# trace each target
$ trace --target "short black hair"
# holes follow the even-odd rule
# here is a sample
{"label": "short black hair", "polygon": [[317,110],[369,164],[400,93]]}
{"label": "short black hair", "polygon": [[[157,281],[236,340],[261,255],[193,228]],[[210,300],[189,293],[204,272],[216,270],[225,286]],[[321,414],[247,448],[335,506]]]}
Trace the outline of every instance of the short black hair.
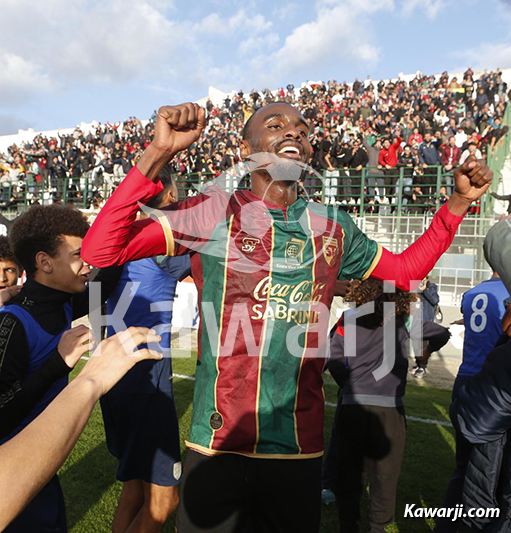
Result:
{"label": "short black hair", "polygon": [[168,164],[159,172],[158,176],[164,188],[159,194],[149,200],[146,204],[149,207],[154,209],[159,206],[166,191],[168,191],[174,182],[174,178],[172,174],[172,167]]}
{"label": "short black hair", "polygon": [[277,101],[279,102],[272,102],[264,106],[261,106],[255,109],[253,113],[244,125],[242,132],[242,140],[247,140],[250,138],[251,132],[252,121],[255,116],[260,110],[269,106],[276,105],[287,105],[293,108],[298,109],[291,105],[286,102]]}
{"label": "short black hair", "polygon": [[5,236],[0,236],[0,261],[9,261],[15,263],[22,272],[23,268],[12,251],[10,243],[9,238]]}
{"label": "short black hair", "polygon": [[59,204],[54,204],[47,206],[34,206],[17,218],[13,224],[9,235],[13,252],[19,262],[25,270],[28,278],[33,277],[37,269],[35,260],[36,254],[42,251],[52,257],[57,257],[59,247],[63,241],[62,236],[66,235],[84,238],[89,228],[89,225],[84,215],[77,209]]}

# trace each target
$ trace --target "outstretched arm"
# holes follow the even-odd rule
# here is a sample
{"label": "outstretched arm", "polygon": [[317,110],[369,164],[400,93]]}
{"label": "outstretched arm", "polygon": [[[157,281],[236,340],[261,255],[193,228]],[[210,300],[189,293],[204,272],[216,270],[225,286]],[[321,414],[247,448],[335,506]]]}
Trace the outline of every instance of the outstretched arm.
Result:
{"label": "outstretched arm", "polygon": [[196,104],[188,103],[175,106],[166,106],[159,109],[153,142],[147,148],[137,165],[131,171],[102,209],[84,240],[82,247],[82,256],[88,263],[98,267],[103,267],[122,264],[127,261],[164,254],[168,248],[165,226],[150,218],[140,221],[135,221],[139,208],[139,202],[143,204],[163,190],[158,178],[159,171],[180,151],[185,149],[198,139],[205,126],[205,111]]}
{"label": "outstretched arm", "polygon": [[500,195],[494,192],[490,192],[490,195],[499,200],[504,201],[510,201],[511,199],[511,195]]}
{"label": "outstretched arm", "polygon": [[[420,238],[400,254],[393,254],[384,248],[378,262],[370,276],[383,280],[394,281],[399,288],[406,290],[411,290],[417,288],[420,282],[432,269],[440,257],[449,247],[454,237],[458,227],[472,202],[478,199],[489,187],[493,177],[493,173],[482,160],[477,160],[474,156],[470,156],[463,165],[454,171],[455,183],[455,190],[447,203],[436,214],[430,226]],[[416,281],[417,282],[410,285],[410,281]]]}

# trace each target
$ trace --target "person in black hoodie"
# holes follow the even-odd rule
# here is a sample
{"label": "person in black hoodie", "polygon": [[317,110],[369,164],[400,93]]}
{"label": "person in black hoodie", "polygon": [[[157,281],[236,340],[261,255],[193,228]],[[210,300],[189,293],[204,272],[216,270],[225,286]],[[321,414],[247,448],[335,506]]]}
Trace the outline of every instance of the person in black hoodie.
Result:
{"label": "person in black hoodie", "polygon": [[[27,280],[20,293],[0,309],[0,445],[10,440],[39,415],[67,384],[69,373],[84,353],[88,351],[89,329],[82,325],[71,328],[71,322],[89,313],[89,294],[86,286],[89,279],[90,267],[80,257],[81,243],[89,227],[83,214],[73,208],[55,205],[34,207],[16,219],[10,231],[11,244],[15,255],[27,274]],[[56,475],[5,531],[11,533],[34,531],[52,531],[58,533],[67,532],[64,502],[58,479]],[[106,299],[115,287],[122,272],[122,267],[114,267],[102,271],[102,301]]]}
{"label": "person in black hoodie", "polygon": [[363,191],[361,189],[361,179],[363,168],[365,168],[369,160],[368,154],[359,137],[354,139],[353,146],[350,151],[348,165],[350,168],[350,174],[352,185],[353,194],[356,199],[360,199]]}
{"label": "person in black hoodie", "polygon": [[[345,203],[350,202],[355,192],[351,186],[353,182],[346,172],[351,155],[351,150],[347,143],[342,144],[338,143],[336,147],[332,147],[330,151],[324,158],[329,166],[327,171],[334,175],[338,176],[338,178],[326,178],[326,195],[330,194],[336,202]],[[329,189],[328,184],[336,185]],[[338,180],[341,187],[337,188]],[[337,198],[341,198],[340,202]]]}
{"label": "person in black hoodie", "polygon": [[52,159],[49,167],[51,183],[53,189],[55,189],[55,194],[54,196],[56,200],[63,200],[63,194],[65,181],[68,177],[68,173],[67,169],[64,164],[60,161],[58,156],[54,155]]}
{"label": "person in black hoodie", "polygon": [[[370,486],[369,533],[383,533],[385,527],[394,520],[396,489],[404,452],[405,432],[404,398],[409,357],[406,345],[410,338],[415,352],[427,357],[444,346],[451,336],[447,329],[432,322],[420,320],[410,315],[410,305],[416,298],[414,294],[405,291],[385,292],[383,282],[375,279],[352,282],[345,300],[357,303],[357,307],[374,304],[373,312],[366,314],[356,309],[348,311],[340,320],[331,335],[331,352],[327,368],[343,391],[339,396],[337,438],[337,481],[335,491],[342,533],[358,533],[359,527],[361,496],[369,476]],[[394,329],[394,346],[389,341],[389,328]],[[422,350],[422,340],[429,342]]]}
{"label": "person in black hoodie", "polygon": [[[402,153],[399,154],[397,168],[403,168],[403,185],[402,196],[403,194],[402,202],[403,206],[406,206],[411,199],[413,195],[412,191],[413,187],[413,177],[415,170],[418,166],[418,161],[412,153],[410,145],[406,145]],[[404,212],[409,212],[407,207],[403,207]]]}

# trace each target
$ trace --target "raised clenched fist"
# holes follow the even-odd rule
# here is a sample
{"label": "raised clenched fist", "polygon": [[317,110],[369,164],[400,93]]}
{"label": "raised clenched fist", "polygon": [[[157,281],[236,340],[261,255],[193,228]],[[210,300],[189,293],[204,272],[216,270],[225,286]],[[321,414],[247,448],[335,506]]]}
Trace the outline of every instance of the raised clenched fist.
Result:
{"label": "raised clenched fist", "polygon": [[155,129],[155,133],[153,143],[153,147],[157,149],[173,155],[187,148],[192,144],[197,141],[205,126],[206,121],[205,114],[205,110],[197,104],[191,103],[186,103],[173,106],[164,106],[159,109]]}
{"label": "raised clenched fist", "polygon": [[206,121],[205,110],[197,104],[191,103],[187,103],[174,106],[164,106],[159,109],[155,128],[153,141],[146,150],[137,164],[138,170],[149,179],[156,181],[159,172],[178,152],[187,148],[192,144],[197,141],[205,127]]}
{"label": "raised clenched fist", "polygon": [[461,198],[470,203],[480,198],[489,187],[493,178],[493,173],[483,160],[478,160],[474,155],[470,155],[462,165],[454,170],[455,190]]}

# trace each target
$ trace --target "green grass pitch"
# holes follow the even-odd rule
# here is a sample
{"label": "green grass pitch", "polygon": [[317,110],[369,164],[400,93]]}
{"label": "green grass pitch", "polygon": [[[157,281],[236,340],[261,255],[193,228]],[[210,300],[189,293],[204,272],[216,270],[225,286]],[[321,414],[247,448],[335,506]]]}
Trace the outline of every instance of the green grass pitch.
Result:
{"label": "green grass pitch", "polygon": [[[100,409],[98,405],[72,453],[60,471],[60,477],[65,495],[69,528],[71,533],[108,533],[120,491],[121,484],[115,480],[116,462],[110,455],[106,446]],[[410,420],[408,424],[405,454],[398,488],[396,512],[396,522],[388,528],[389,532],[410,533],[431,531],[433,524],[431,520],[403,518],[406,502],[429,507],[439,507],[454,466],[454,431],[449,427]],[[407,415],[424,419],[448,421],[448,410],[450,402],[450,391],[417,386],[408,384],[405,401]],[[185,459],[184,441],[188,436],[191,417],[194,381],[175,378],[174,390],[180,423],[180,435]],[[335,503],[322,508],[321,533],[338,533]],[[178,359],[173,360],[173,369],[176,374],[194,376],[195,359]],[[325,376],[325,393],[327,402],[336,403],[337,387],[331,378]],[[325,441],[329,438],[335,408],[326,406]],[[163,532],[174,533],[174,517],[170,517]],[[73,373],[73,377],[84,366],[82,360]],[[367,498],[363,503],[362,514],[367,515]]]}

